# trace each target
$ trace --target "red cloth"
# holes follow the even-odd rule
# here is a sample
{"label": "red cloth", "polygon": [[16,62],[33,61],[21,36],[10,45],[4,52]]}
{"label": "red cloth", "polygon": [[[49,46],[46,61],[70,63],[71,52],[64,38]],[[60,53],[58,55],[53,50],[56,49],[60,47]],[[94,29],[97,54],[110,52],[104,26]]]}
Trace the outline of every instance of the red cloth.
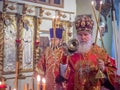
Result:
{"label": "red cloth", "polygon": [[45,76],[46,80],[46,90],[54,90],[56,87],[55,79],[58,74],[59,76],[59,64],[60,64],[63,52],[62,48],[60,48],[60,47],[55,49],[54,51],[53,48],[49,47],[47,47],[43,53],[38,63],[37,67],[38,71],[37,69],[38,74],[42,75],[40,76]]}
{"label": "red cloth", "polygon": [[120,76],[118,74],[116,77],[115,90],[119,90],[120,88]]}
{"label": "red cloth", "polygon": [[[101,59],[102,60],[103,60],[105,64],[106,70],[104,73],[106,73],[111,84],[114,84],[115,75],[114,71],[116,71],[115,62],[106,52],[106,51],[100,48],[99,46],[95,45],[90,49],[90,51],[89,52],[84,54],[84,55],[80,53],[75,53],[72,55],[68,57],[68,66],[69,66],[67,70],[66,76],[68,79],[67,90],[95,90],[99,87],[100,89],[100,85],[103,83],[103,79],[99,79],[99,81],[96,77],[96,75],[99,69],[97,64],[97,60]],[[65,57],[64,57],[63,61],[64,63],[66,62]]]}
{"label": "red cloth", "polygon": [[0,88],[6,88],[8,87],[4,84],[2,84],[1,83]]}
{"label": "red cloth", "polygon": [[[74,55],[70,57],[70,63],[69,61],[70,65],[69,63],[71,69],[70,72],[68,79],[68,83],[67,90],[74,90],[76,88],[79,90],[79,87],[81,87],[86,84],[82,81],[86,80],[86,77],[88,77],[92,79],[92,78],[93,77],[95,77],[96,73],[96,69],[92,69],[94,70],[90,72],[88,76],[87,74],[87,70],[85,73],[83,72],[82,71],[83,77],[82,74],[80,78],[80,74],[79,69],[81,68],[79,66],[81,63],[82,67],[81,65],[82,68],[80,69],[87,69],[87,65],[88,63],[88,67],[94,65],[92,66],[96,68],[97,66],[97,58],[94,54],[90,54],[86,57],[83,57],[82,54],[77,53],[75,54]],[[89,85],[90,83],[95,85],[96,87],[96,83],[92,83],[95,82],[93,81],[88,81],[90,82]],[[88,90],[89,86],[86,86],[87,89],[84,90]],[[92,63],[92,65],[89,64]],[[98,81],[95,80],[95,81],[96,82]],[[79,73],[77,73],[78,71]],[[76,81],[75,79],[76,77]],[[93,79],[94,79],[96,78],[94,78]]]}

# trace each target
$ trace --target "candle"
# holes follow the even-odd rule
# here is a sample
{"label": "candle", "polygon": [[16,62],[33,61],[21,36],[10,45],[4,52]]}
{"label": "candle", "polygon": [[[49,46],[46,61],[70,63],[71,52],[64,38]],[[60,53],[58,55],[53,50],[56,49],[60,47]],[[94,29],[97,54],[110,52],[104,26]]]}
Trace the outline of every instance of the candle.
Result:
{"label": "candle", "polygon": [[95,12],[94,3],[94,1],[91,2],[91,3],[93,11],[97,25],[96,37],[95,38],[95,44],[97,42],[98,30],[100,32],[100,36],[102,43],[103,49],[104,47],[102,36],[100,31],[99,24],[98,26],[100,19],[99,21],[100,17],[100,14],[102,5],[102,1],[100,1],[99,14],[98,20]]}
{"label": "candle", "polygon": [[42,90],[46,90],[46,82],[45,78],[42,78]]}
{"label": "candle", "polygon": [[18,90],[18,72],[19,66],[19,62],[17,60],[16,64],[16,68],[15,73],[16,71],[15,81],[15,85],[14,86],[16,90]]}
{"label": "candle", "polygon": [[[94,15],[96,22],[97,22],[97,18],[94,6],[94,1],[91,1],[92,8]],[[99,23],[97,23],[97,24],[98,24]]]}
{"label": "candle", "polygon": [[[94,5],[94,1],[91,1],[91,4],[94,15],[97,25],[97,31],[99,29],[98,22],[95,10]],[[96,31],[95,44],[97,41],[97,33]]]}
{"label": "candle", "polygon": [[2,84],[1,80],[0,83],[0,89],[2,85]]}
{"label": "candle", "polygon": [[55,17],[54,28],[53,26],[54,34],[54,38],[56,38],[56,19]]}
{"label": "candle", "polygon": [[55,43],[56,33],[56,17],[54,16],[52,20],[52,25],[54,38],[54,45],[55,47]]}
{"label": "candle", "polygon": [[37,90],[40,90],[40,82],[41,78],[40,75],[37,75]]}
{"label": "candle", "polygon": [[94,1],[91,1],[91,5],[93,6],[94,5]]}
{"label": "candle", "polygon": [[100,16],[102,5],[102,1],[100,1],[99,13],[98,20],[98,24],[100,21]]}
{"label": "candle", "polygon": [[56,25],[59,29],[59,23],[60,19],[59,21],[59,16],[57,16],[56,19]]}
{"label": "candle", "polygon": [[[100,16],[102,5],[102,1],[100,1],[99,13],[97,22],[98,24],[99,25],[100,20]],[[101,36],[102,38],[101,33],[99,26],[98,25],[97,29],[96,36],[96,39],[97,37],[98,35],[98,30],[100,34],[100,38]],[[97,42],[97,39],[96,40],[94,41]]]}
{"label": "candle", "polygon": [[34,90],[34,80],[35,79],[31,78],[31,90]]}
{"label": "candle", "polygon": [[55,16],[53,16],[52,21],[52,28],[56,27],[55,26]]}
{"label": "candle", "polygon": [[0,82],[0,86],[2,84],[1,80]]}
{"label": "candle", "polygon": [[17,90],[15,88],[12,90]]}
{"label": "candle", "polygon": [[24,90],[27,90],[27,84],[24,84]]}

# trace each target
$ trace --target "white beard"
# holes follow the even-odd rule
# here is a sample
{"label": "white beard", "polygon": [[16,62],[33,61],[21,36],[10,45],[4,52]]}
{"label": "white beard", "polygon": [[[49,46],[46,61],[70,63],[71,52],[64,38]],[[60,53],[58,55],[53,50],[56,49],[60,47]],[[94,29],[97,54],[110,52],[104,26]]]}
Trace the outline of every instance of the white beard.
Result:
{"label": "white beard", "polygon": [[87,53],[91,48],[92,44],[92,40],[91,40],[87,42],[80,42],[79,45],[78,52],[83,53]]}

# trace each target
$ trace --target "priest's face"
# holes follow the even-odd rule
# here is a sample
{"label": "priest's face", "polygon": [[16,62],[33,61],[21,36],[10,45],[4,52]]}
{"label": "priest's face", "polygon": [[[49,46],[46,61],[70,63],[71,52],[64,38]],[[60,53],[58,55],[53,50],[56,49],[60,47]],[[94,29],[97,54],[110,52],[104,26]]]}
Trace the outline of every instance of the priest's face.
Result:
{"label": "priest's face", "polygon": [[79,41],[79,47],[78,51],[81,53],[85,53],[89,51],[91,47],[92,43],[92,34],[89,32],[85,31],[81,31],[78,35],[77,33],[77,37]]}

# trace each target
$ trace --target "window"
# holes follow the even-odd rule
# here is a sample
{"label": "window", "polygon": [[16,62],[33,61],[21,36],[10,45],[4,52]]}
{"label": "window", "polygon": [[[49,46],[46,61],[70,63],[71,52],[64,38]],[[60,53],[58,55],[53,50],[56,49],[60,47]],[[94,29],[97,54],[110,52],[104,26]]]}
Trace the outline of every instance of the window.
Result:
{"label": "window", "polygon": [[26,1],[33,2],[37,3],[44,4],[52,6],[60,7],[63,8],[64,4],[64,0],[24,0]]}
{"label": "window", "polygon": [[37,0],[39,1],[46,2],[46,0]]}
{"label": "window", "polygon": [[50,5],[51,5],[59,7],[63,7],[63,4],[64,0],[51,0]]}
{"label": "window", "polygon": [[61,0],[53,0],[54,2],[54,4],[60,4]]}
{"label": "window", "polygon": [[46,4],[49,5],[49,0],[36,0],[36,3]]}

